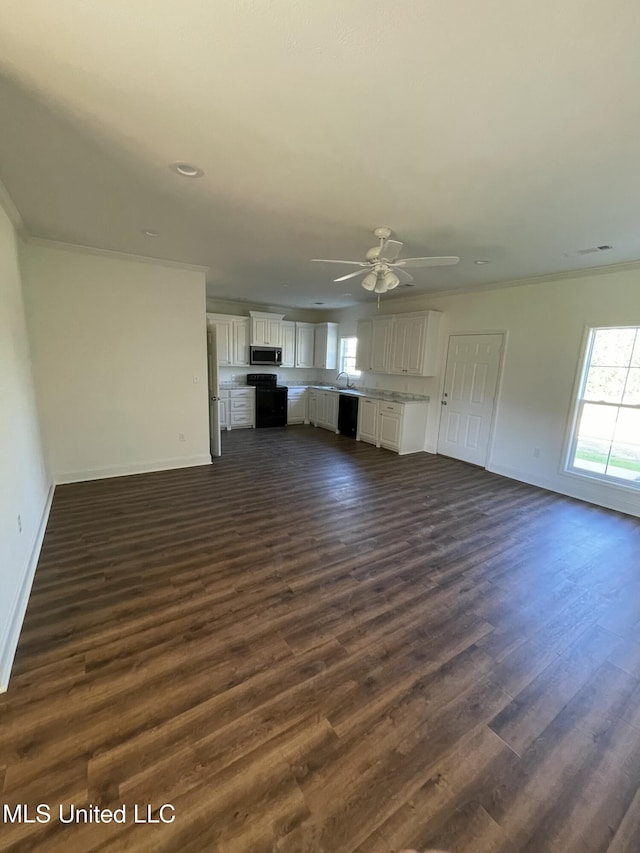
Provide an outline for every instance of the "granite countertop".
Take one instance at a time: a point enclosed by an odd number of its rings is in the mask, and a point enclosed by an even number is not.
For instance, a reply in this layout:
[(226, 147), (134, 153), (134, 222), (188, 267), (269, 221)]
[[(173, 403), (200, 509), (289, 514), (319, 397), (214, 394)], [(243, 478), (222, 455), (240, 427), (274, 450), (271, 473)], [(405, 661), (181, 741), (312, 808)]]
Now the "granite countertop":
[(315, 384), (311, 383), (306, 387), (316, 388), (320, 390), (328, 390), (353, 396), (364, 397), (381, 400), (389, 402), (398, 402), (405, 403), (418, 402), (422, 403), (431, 401), (429, 395), (419, 395), (402, 392), (388, 391), (381, 389), (354, 388), (352, 389), (327, 385)]
[[(364, 397), (392, 402), (400, 402), (404, 403), (419, 402), (423, 403), (431, 401), (429, 395), (418, 395), (401, 392), (388, 391), (381, 389), (355, 388), (349, 389), (342, 387), (317, 383), (311, 383), (292, 383), (287, 387), (294, 388), (314, 388), (320, 390), (328, 390), (353, 396)], [(228, 390), (252, 388), (253, 386), (238, 382), (222, 382), (219, 386), (219, 390)]]

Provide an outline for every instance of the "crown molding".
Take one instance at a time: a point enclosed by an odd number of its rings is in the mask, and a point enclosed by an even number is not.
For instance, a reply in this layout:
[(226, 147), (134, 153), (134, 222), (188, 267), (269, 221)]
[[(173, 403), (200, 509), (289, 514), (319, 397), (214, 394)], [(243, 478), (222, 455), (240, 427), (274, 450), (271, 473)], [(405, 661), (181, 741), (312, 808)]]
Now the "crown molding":
[(88, 254), (104, 257), (162, 266), (170, 268), (201, 272), (206, 274), (211, 267), (191, 264), (168, 259), (122, 252), (60, 241), (25, 234), (25, 242), (29, 245), (41, 246), (75, 253)]

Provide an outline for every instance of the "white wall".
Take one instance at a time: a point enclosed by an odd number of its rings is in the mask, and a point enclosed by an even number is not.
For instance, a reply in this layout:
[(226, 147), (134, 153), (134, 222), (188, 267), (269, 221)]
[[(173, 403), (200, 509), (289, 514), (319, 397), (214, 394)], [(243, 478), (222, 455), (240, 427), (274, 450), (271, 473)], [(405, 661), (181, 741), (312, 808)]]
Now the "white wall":
[[(483, 292), (434, 298), (382, 299), (380, 313), (391, 314), (433, 308), (444, 312), (440, 326), (440, 374), (432, 379), (408, 379), (404, 377), (375, 377), (376, 386), (428, 394), (432, 397), (426, 448), (435, 451), (440, 412), (439, 404), (448, 338), (450, 333), (504, 331), (508, 337), (488, 469), (504, 475), (640, 516), (640, 494), (563, 472), (565, 440), (585, 326), (640, 325), (640, 269), (632, 267), (615, 271), (605, 271)], [(357, 308), (344, 311), (341, 318), (340, 335), (355, 334), (357, 317), (378, 312), (373, 302), (367, 309)], [(533, 457), (534, 448), (540, 448), (540, 458)]]
[[(0, 205), (0, 691), (6, 688), (43, 535), (53, 490), (47, 473), (41, 444), (25, 317), (15, 229)], [(19, 514), (22, 528), (20, 532), (18, 521)]]
[(209, 446), (204, 272), (52, 245), (28, 242), (24, 247), (23, 258), (28, 319), (32, 341), (34, 368), (48, 458), (55, 483), (210, 463)]

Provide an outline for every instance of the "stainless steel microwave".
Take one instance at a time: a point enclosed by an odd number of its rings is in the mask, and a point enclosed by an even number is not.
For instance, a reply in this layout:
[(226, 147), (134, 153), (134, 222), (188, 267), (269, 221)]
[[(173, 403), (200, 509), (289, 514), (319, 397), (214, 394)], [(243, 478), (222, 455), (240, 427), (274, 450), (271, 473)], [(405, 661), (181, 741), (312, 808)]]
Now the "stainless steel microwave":
[(281, 366), (282, 360), (282, 348), (250, 346), (250, 365), (257, 365)]

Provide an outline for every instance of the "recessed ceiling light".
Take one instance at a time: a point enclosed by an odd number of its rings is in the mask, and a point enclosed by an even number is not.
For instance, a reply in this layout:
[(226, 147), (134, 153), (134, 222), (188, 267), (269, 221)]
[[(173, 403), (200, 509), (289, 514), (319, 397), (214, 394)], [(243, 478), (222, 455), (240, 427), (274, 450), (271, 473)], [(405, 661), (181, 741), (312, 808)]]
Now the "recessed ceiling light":
[(474, 261), (474, 264), (478, 265), (482, 265), (491, 263), (491, 261), (486, 259), (479, 259)]
[(353, 295), (350, 293), (344, 293), (343, 296), (347, 297), (351, 297)]
[(159, 236), (159, 232), (158, 231), (150, 230), (144, 230), (144, 235), (148, 237), (155, 238)]
[(170, 169), (180, 175), (185, 177), (194, 178), (200, 177), (204, 175), (204, 171), (195, 165), (180, 161), (170, 164)]

